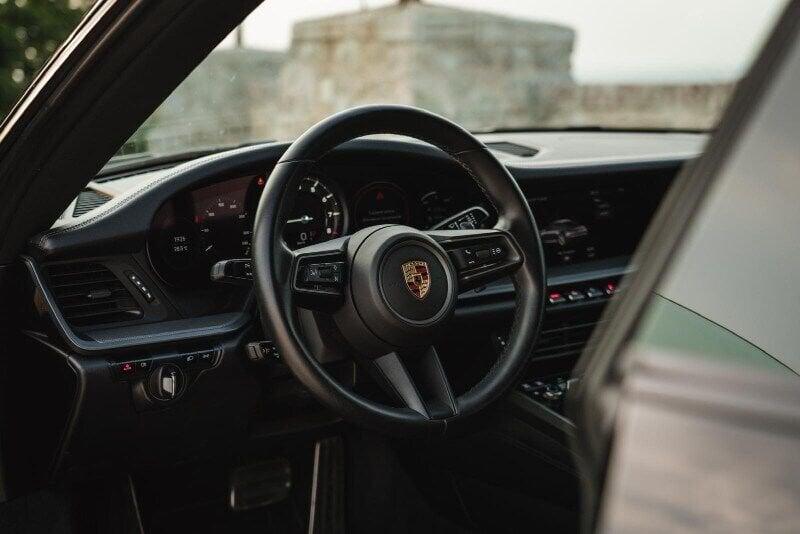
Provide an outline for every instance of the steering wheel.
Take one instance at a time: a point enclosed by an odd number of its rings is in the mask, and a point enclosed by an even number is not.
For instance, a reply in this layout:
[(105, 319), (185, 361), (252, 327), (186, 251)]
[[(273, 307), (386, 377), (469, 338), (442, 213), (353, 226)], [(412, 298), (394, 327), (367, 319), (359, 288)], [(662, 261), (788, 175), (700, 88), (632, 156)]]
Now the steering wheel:
[[(290, 146), (269, 176), (257, 210), (253, 236), (253, 263), (256, 292), (265, 332), (271, 333), (285, 363), (299, 380), (320, 402), (345, 419), (393, 435), (428, 434), (440, 435), (489, 407), (517, 382), (533, 350), (544, 308), (544, 272), (542, 246), (527, 200), (507, 170), (470, 132), (439, 116), (413, 107), (379, 105), (354, 108), (334, 115), (311, 127)], [(404, 225), (378, 225), (360, 230), (350, 235), (291, 251), (282, 238), (282, 230), (302, 178), (307, 177), (321, 157), (344, 142), (370, 134), (397, 134), (425, 141), (448, 153), (474, 180), (497, 210), (498, 222), (492, 229), (472, 229), (420, 231)], [(454, 312), (458, 294), (509, 275), (515, 285), (516, 311), (505, 349), (485, 376), (467, 392), (455, 396), (433, 343)], [(298, 316), (298, 307), (326, 315), (336, 330), (325, 337), (336, 340), (398, 403), (398, 407), (375, 402), (341, 385), (309, 351)]]

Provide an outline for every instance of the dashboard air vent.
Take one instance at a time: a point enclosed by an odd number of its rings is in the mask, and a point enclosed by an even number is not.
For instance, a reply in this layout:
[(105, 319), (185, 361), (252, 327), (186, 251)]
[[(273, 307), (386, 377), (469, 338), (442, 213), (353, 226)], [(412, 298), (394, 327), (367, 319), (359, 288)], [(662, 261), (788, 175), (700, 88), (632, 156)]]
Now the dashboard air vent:
[(104, 204), (113, 198), (112, 196), (105, 193), (89, 189), (84, 189), (77, 197), (73, 211), (72, 216), (77, 217), (87, 213)]
[(487, 142), (486, 146), (494, 150), (505, 153), (524, 158), (533, 158), (540, 150), (515, 143), (507, 142)]
[(57, 264), (46, 266), (45, 271), (49, 288), (66, 320), (71, 326), (78, 327), (106, 324), (141, 319), (143, 312), (129, 291), (109, 269), (100, 263), (85, 263)]

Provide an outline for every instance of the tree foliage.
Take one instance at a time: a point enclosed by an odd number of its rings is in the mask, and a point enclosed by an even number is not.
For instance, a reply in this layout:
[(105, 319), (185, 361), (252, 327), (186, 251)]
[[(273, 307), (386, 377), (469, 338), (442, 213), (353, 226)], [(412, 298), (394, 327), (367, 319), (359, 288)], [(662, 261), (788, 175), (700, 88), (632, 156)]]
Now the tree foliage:
[(66, 0), (0, 0), (0, 119), (5, 116), (45, 62), (75, 27), (84, 13), (82, 5), (86, 3)]

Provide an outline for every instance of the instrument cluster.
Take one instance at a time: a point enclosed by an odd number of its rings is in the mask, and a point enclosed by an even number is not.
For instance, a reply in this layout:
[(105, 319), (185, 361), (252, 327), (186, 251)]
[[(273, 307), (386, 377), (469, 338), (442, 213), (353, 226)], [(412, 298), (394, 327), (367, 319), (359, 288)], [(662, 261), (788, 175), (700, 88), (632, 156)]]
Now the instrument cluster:
[[(290, 248), (297, 249), (347, 234), (369, 226), (384, 224), (404, 224), (423, 229), (431, 228), (476, 205), (488, 207), (484, 198), (475, 190), (465, 191), (453, 185), (465, 185), (461, 180), (447, 183), (446, 177), (436, 175), (407, 177), (376, 171), (366, 172), (349, 169), (334, 169), (317, 172), (303, 178), (297, 187), (292, 209), (284, 222), (283, 239)], [(154, 217), (148, 247), (151, 261), (155, 269), (164, 280), (174, 286), (192, 287), (208, 283), (210, 268), (220, 260), (250, 257), (254, 214), (268, 176), (251, 174), (226, 179), (181, 193), (165, 202)], [(489, 213), (482, 207), (480, 212)]]

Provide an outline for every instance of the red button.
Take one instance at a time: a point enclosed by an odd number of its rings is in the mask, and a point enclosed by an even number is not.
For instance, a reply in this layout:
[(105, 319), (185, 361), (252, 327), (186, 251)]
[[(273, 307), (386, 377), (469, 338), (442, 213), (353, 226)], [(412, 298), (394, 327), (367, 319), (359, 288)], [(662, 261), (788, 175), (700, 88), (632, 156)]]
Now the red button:
[(119, 364), (118, 369), (119, 373), (125, 375), (133, 374), (135, 372), (135, 368), (132, 362), (124, 362), (126, 363)]

